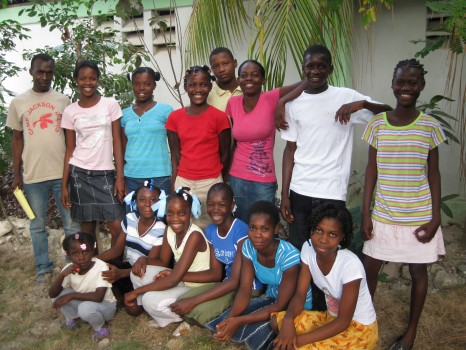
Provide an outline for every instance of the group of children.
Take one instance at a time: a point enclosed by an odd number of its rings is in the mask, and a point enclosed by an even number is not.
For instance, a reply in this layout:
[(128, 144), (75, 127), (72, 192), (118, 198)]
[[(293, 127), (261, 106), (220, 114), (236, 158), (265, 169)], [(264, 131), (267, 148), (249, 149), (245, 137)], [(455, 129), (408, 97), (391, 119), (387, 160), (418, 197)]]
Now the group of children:
[[(395, 109), (374, 102), (353, 90), (329, 86), (327, 80), (333, 69), (330, 52), (324, 46), (314, 45), (304, 53), (302, 82), (265, 93), (261, 91), (266, 74), (259, 62), (248, 60), (239, 66), (238, 83), (243, 95), (231, 97), (225, 113), (207, 103), (214, 93), (228, 98), (240, 90), (229, 79), (237, 64), (228, 49), (215, 49), (210, 63), (219, 81), (212, 93), (212, 78), (208, 67), (195, 66), (187, 70), (183, 83), (191, 104), (168, 115), (165, 123), (171, 155), (170, 194), (165, 198), (155, 175), (139, 184), (131, 196), (137, 211), (127, 213), (120, 227), (121, 203), (129, 188), (124, 180), (118, 105), (112, 100), (97, 95), (99, 69), (85, 60), (77, 66), (75, 76), (81, 95), (80, 100), (65, 110), (62, 125), (66, 130), (67, 154), (64, 173), (63, 200), (81, 222), (82, 231), (91, 232), (94, 220), (111, 221), (112, 248), (94, 257), (94, 237), (82, 232), (66, 237), (63, 246), (71, 263), (64, 268), (49, 290), (55, 307), (62, 309), (68, 327), (73, 328), (77, 317), (89, 322), (95, 330), (95, 340), (109, 336), (105, 324), (117, 309), (111, 286), (118, 298), (122, 295), (127, 312), (136, 316), (145, 311), (153, 318), (149, 326), (162, 327), (182, 321), (173, 335), (184, 334), (194, 324), (208, 327), (218, 340), (244, 343), (251, 349), (374, 348), (379, 336), (372, 300), (377, 282), (377, 275), (383, 261), (408, 262), (412, 280), (410, 319), (405, 333), (395, 340), (390, 349), (410, 349), (414, 344), (417, 326), (427, 292), (427, 265), (445, 253), (440, 225), (440, 181), (437, 146), (446, 140), (439, 123), (416, 110), (416, 101), (425, 84), (423, 66), (415, 60), (401, 61), (394, 69), (392, 87), (397, 103)], [(345, 206), (352, 147), (352, 125), (357, 122), (369, 123), (363, 137), (369, 144), (369, 159), (366, 172), (362, 218), (365, 257), (363, 264), (348, 248), (352, 239), (352, 218)], [(278, 238), (279, 210), (273, 202), (276, 185), (273, 157), (275, 108), (278, 112), (275, 123), (285, 129), (281, 135), (287, 142), (283, 158), (283, 180), (281, 214), (290, 224), (290, 243)], [(140, 123), (148, 109), (157, 105), (152, 100), (156, 77), (149, 72), (133, 72), (133, 86), (139, 104), (133, 110)], [(131, 137), (128, 120), (122, 123), (128, 148)], [(233, 123), (234, 147), (230, 155), (230, 116)], [(376, 192), (374, 208), (371, 215), (371, 204), (374, 188)], [(279, 114), (286, 102), (285, 121)], [(145, 76), (153, 77), (139, 83), (140, 87), (134, 85)], [(200, 227), (193, 220), (203, 215)], [(112, 154), (116, 164), (116, 178), (113, 172)], [(324, 296), (323, 312), (318, 300)], [(96, 201), (101, 217), (95, 216)], [(231, 187), (224, 182), (230, 174)], [(126, 249), (126, 261), (120, 259)], [(223, 95), (220, 87), (229, 88)]]

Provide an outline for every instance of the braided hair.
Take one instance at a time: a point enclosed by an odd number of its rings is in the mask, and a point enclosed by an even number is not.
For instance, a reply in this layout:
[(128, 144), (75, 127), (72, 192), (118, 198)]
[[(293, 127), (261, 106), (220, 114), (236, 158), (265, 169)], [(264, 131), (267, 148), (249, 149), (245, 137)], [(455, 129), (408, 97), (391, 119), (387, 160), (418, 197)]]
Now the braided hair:
[(353, 222), (351, 214), (345, 206), (332, 203), (324, 203), (316, 208), (308, 218), (307, 227), (309, 232), (312, 233), (324, 218), (332, 218), (337, 220), (341, 224), (344, 237), (340, 243), (342, 248), (346, 248), (350, 246), (352, 240), (353, 232)]
[(65, 239), (63, 240), (62, 245), (63, 249), (68, 253), (72, 242), (76, 241), (82, 244), (86, 244), (88, 248), (92, 251), (96, 246), (96, 241), (94, 235), (91, 234), (86, 232), (77, 232), (72, 234), (66, 235)]
[(274, 228), (278, 225), (280, 221), (279, 210), (272, 202), (264, 200), (259, 200), (254, 203), (249, 207), (247, 219), (249, 224), (252, 215), (259, 214), (263, 214), (268, 215)]
[(207, 198), (209, 198), (212, 194), (214, 192), (224, 192), (226, 197), (229, 202), (232, 202), (234, 198), (233, 190), (232, 190), (231, 186), (223, 182), (219, 182), (211, 186), (209, 190), (208, 189)]
[(427, 72), (424, 68), (424, 65), (422, 64), (417, 60), (413, 58), (414, 59), (408, 59), (402, 60), (398, 62), (394, 69), (393, 76), (394, 79), (395, 77), (398, 69), (401, 69), (412, 68), (420, 70), (422, 76), (422, 80), (425, 84), (425, 80), (424, 77)]
[(194, 74), (201, 73), (205, 74), (208, 78), (209, 78), (210, 82), (215, 81), (215, 76), (211, 75), (211, 71), (209, 67), (206, 65), (200, 66), (196, 65), (191, 67), (186, 70), (185, 75), (183, 79), (184, 86), (186, 87), (187, 82), (189, 77)]
[(161, 76), (159, 72), (154, 71), (152, 68), (148, 67), (137, 67), (132, 73), (128, 73), (127, 76), (128, 80), (133, 81), (136, 75), (145, 73), (150, 75), (152, 79), (156, 82), (159, 81)]

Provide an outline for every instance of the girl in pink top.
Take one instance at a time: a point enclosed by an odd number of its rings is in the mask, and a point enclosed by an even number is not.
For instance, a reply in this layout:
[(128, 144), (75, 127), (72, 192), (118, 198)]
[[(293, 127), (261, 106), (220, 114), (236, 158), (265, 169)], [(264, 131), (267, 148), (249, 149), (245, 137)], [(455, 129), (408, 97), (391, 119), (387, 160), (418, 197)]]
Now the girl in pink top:
[(279, 99), (298, 86), (301, 82), (285, 87), (278, 88), (267, 92), (262, 92), (262, 86), (265, 82), (265, 69), (260, 63), (254, 60), (247, 60), (240, 65), (238, 72), (238, 82), (243, 92), (243, 96), (234, 96), (229, 99), (226, 112), (232, 119), (233, 124), (232, 131), (234, 140), (231, 167), (229, 173), (230, 184), (233, 189), (235, 201), (238, 207), (235, 216), (246, 222), (248, 209), (251, 204), (259, 200), (267, 200), (273, 203), (275, 198), (276, 180), (273, 152), (275, 136), (274, 119), (275, 110)]
[[(63, 113), (62, 126), (65, 130), (66, 148), (62, 186), (62, 203), (67, 208), (71, 208), (71, 215), (74, 220), (80, 221), (81, 231), (94, 234), (96, 221), (109, 221), (109, 227), (112, 237), (112, 247), (120, 233), (121, 221), (126, 214), (122, 203), (124, 196), (123, 158), (121, 135), (119, 120), (122, 116), (122, 112), (116, 100), (98, 95), (97, 90), (101, 71), (93, 61), (82, 61), (76, 65), (74, 76), (80, 95), (80, 99), (66, 108)], [(114, 170), (116, 165), (116, 176)]]

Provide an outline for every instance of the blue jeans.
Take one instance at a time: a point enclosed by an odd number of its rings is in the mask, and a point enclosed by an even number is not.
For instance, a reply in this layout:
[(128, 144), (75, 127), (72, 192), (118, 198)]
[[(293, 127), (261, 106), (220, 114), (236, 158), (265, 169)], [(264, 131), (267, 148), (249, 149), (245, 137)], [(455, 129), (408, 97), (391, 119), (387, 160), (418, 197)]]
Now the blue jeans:
[(237, 208), (235, 212), (235, 217), (236, 217), (247, 223), (248, 209), (253, 203), (259, 200), (266, 200), (275, 203), (275, 195), (277, 187), (276, 182), (269, 182), (265, 183), (246, 180), (235, 177), (230, 175), (229, 178), (232, 189), (234, 194), (234, 198)]
[(40, 274), (52, 272), (53, 262), (49, 259), (48, 246), (48, 233), (45, 228), (48, 205), (49, 190), (53, 191), (55, 200), (64, 226), (65, 235), (71, 234), (80, 231), (80, 226), (78, 222), (72, 220), (69, 209), (64, 208), (61, 202), (61, 192), (62, 180), (59, 179), (30, 184), (24, 184), (25, 195), (36, 218), (30, 221), (30, 231), (35, 259), (36, 267), (36, 273)]

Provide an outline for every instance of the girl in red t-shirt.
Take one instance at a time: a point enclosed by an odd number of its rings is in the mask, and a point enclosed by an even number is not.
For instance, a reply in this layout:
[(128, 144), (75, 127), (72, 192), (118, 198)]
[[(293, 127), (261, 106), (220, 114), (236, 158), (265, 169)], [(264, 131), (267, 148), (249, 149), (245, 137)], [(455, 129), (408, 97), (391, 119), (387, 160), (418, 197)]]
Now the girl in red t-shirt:
[(187, 70), (184, 79), (184, 88), (190, 98), (190, 105), (172, 112), (169, 117), (166, 124), (172, 164), (172, 190), (181, 186), (190, 187), (202, 203), (202, 215), (195, 223), (204, 230), (209, 221), (206, 211), (207, 190), (214, 184), (223, 181), (228, 167), (231, 139), (229, 118), (225, 113), (207, 104), (207, 97), (212, 88), (212, 77), (207, 66), (194, 66)]

